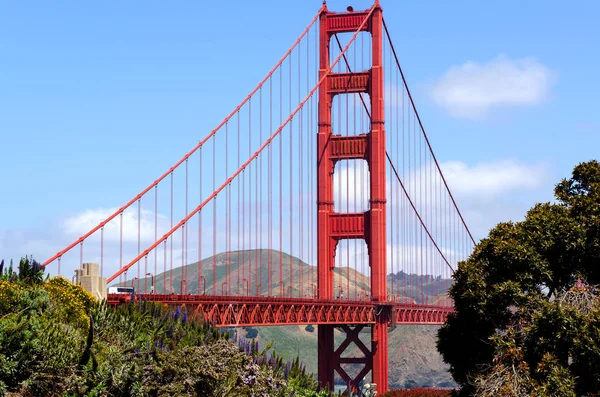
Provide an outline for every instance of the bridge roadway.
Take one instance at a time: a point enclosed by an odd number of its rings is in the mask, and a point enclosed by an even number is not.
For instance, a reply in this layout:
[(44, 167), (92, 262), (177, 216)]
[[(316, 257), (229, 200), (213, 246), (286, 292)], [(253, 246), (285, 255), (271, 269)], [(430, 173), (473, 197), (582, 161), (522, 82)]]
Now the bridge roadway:
[[(389, 310), (390, 326), (398, 324), (443, 324), (447, 315), (453, 311), (453, 307), (410, 304), (395, 302), (377, 302), (362, 300), (328, 300), (242, 296), (181, 295), (175, 294), (136, 294), (135, 299), (158, 302), (170, 305), (187, 307), (188, 311), (219, 327), (248, 326), (273, 326), (310, 324), (355, 325), (375, 323), (375, 315), (381, 310)], [(107, 300), (110, 305), (122, 304), (131, 300), (131, 296), (122, 294), (108, 294)]]

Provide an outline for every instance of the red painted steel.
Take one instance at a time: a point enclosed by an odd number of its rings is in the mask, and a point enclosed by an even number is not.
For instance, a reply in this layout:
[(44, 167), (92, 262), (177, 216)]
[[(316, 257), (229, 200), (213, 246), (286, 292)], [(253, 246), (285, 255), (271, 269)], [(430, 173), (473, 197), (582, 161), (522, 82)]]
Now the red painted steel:
[(330, 237), (336, 240), (347, 239), (365, 239), (365, 224), (368, 224), (368, 213), (331, 213), (329, 217), (329, 223)]
[[(307, 325), (306, 324), (335, 326), (353, 324), (374, 325), (378, 311), (391, 309), (394, 315), (389, 317), (385, 327), (400, 324), (443, 324), (445, 317), (453, 310), (446, 307), (393, 303), (389, 305), (376, 305), (367, 301), (350, 301), (242, 296), (187, 295), (173, 294), (136, 294), (134, 299), (147, 301), (160, 302), (168, 305), (184, 307), (189, 311), (198, 314), (207, 321), (219, 327), (246, 326)], [(111, 306), (131, 302), (131, 295), (121, 294), (109, 294), (107, 300)]]
[[(329, 215), (333, 210), (333, 188), (331, 180), (334, 163), (331, 157), (331, 147), (329, 143), (331, 136), (331, 99), (329, 93), (330, 79), (323, 79), (319, 90), (318, 111), (317, 162), (317, 282), (318, 298), (322, 300), (330, 300), (334, 298), (333, 283), (334, 274), (333, 270), (334, 264), (332, 258), (335, 252), (335, 245), (329, 234)], [(318, 327), (318, 382), (324, 387), (334, 387), (334, 372), (333, 363), (331, 359), (334, 347), (334, 327), (330, 325), (326, 325)], [(323, 78), (330, 64), (330, 43), (328, 12), (326, 7), (321, 11), (319, 25), (319, 43), (320, 47), (319, 62), (319, 76)], [(364, 17), (361, 26), (365, 26)]]
[[(368, 159), (371, 176), (370, 181), (371, 186), (369, 238), (368, 242), (371, 271), (371, 289), (372, 299), (376, 301), (385, 301), (387, 296), (387, 267), (386, 263), (387, 247), (386, 230), (386, 147), (384, 125), (384, 81), (382, 55), (383, 36), (382, 31), (382, 11), (378, 4), (371, 18), (372, 50), (372, 61), (370, 94), (371, 106), (371, 126)], [(372, 381), (377, 384), (381, 394), (388, 391), (388, 336), (387, 323), (389, 319), (389, 310), (380, 310), (372, 330)]]
[(349, 159), (364, 159), (366, 155), (368, 142), (366, 134), (356, 136), (348, 136), (332, 135), (330, 139), (331, 151), (331, 156), (334, 160)]
[[(338, 328), (346, 334), (345, 340), (341, 344), (335, 351), (332, 360), (334, 370), (339, 374), (346, 384), (349, 384), (353, 392), (359, 392), (359, 382), (372, 370), (373, 362), (373, 357), (372, 353), (364, 344), (359, 337), (360, 332), (365, 328), (365, 325), (355, 325), (353, 329), (347, 325), (342, 325)], [(343, 352), (353, 343), (357, 346), (363, 355), (362, 357), (343, 357)], [(363, 364), (362, 368), (353, 378), (343, 369), (343, 364)]]
[(363, 24), (364, 19), (369, 15), (369, 11), (363, 11), (361, 12), (350, 12), (342, 13), (328, 12), (326, 29), (330, 34), (339, 33), (361, 31), (369, 31), (369, 23)]
[(331, 73), (328, 78), (329, 89), (328, 90), (330, 94), (339, 94), (362, 93), (368, 92), (370, 80), (370, 71), (362, 71), (364, 72), (346, 73)]
[[(371, 69), (366, 71), (331, 74), (319, 88), (319, 129), (317, 153), (318, 179), (318, 245), (319, 299), (333, 299), (333, 270), (337, 239), (364, 238), (368, 248), (371, 276), (371, 299), (375, 302), (387, 301), (386, 230), (386, 155), (384, 121), (384, 85), (382, 55), (383, 36), (382, 31), (382, 11), (377, 1), (356, 31), (362, 30), (363, 25), (371, 34), (372, 40)], [(335, 162), (344, 159), (357, 158), (357, 154), (340, 150), (338, 145), (333, 144), (331, 124), (331, 109), (334, 95), (365, 92), (369, 95), (371, 103), (370, 130), (366, 135), (366, 143), (363, 154), (369, 166), (370, 175), (370, 207), (368, 212), (363, 214), (335, 213), (333, 199), (333, 177)], [(380, 392), (386, 392), (388, 387), (387, 346), (387, 325), (390, 319), (391, 306), (381, 306), (375, 315), (372, 331), (371, 353), (364, 358), (369, 364), (364, 367), (372, 370), (373, 382), (378, 383)], [(329, 66), (330, 41), (333, 35), (343, 29), (356, 25), (356, 12), (333, 14), (323, 9), (320, 20), (320, 63), (321, 75)], [(330, 342), (332, 329), (326, 328), (319, 335), (319, 381), (322, 386), (332, 388), (335, 370), (356, 388), (360, 379), (350, 379), (334, 360), (336, 355)], [(346, 336), (351, 339), (353, 334)]]

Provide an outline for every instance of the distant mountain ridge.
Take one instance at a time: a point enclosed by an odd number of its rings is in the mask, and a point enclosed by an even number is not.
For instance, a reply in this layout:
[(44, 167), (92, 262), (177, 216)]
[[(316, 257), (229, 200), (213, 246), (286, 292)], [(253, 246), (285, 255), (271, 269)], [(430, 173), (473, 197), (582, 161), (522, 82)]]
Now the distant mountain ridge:
[[(298, 258), (283, 252), (265, 249), (225, 252), (203, 259), (200, 263), (195, 262), (183, 267), (177, 267), (163, 271), (154, 276), (155, 293), (180, 293), (183, 288), (184, 293), (213, 295), (215, 286), (219, 295), (247, 295), (280, 296), (280, 262), (282, 273), (281, 279), (285, 296), (310, 298), (316, 295), (317, 266), (307, 264)], [(434, 304), (446, 299), (446, 292), (451, 280), (426, 275), (408, 274), (401, 271), (387, 276), (389, 294), (393, 295), (407, 303), (425, 303)], [(348, 267), (335, 267), (334, 272), (335, 298), (356, 299), (364, 299), (370, 288), (370, 279), (360, 272)], [(133, 282), (138, 291), (150, 291), (151, 277), (141, 277)], [(268, 269), (271, 262), (271, 285), (269, 285)], [(116, 285), (131, 285), (131, 280)], [(230, 276), (227, 280), (227, 270), (229, 266)], [(172, 285), (169, 281), (172, 276)]]

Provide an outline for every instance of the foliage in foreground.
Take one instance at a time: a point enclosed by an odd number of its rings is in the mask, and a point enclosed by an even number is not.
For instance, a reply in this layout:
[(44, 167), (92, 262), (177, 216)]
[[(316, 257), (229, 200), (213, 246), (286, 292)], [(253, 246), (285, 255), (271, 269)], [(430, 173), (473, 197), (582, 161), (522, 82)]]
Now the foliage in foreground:
[(415, 388), (413, 389), (397, 390), (393, 390), (386, 393), (380, 397), (450, 397), (453, 393), (449, 390), (440, 389), (420, 388)]
[(169, 396), (178, 395), (195, 396), (325, 396), (324, 392), (316, 392), (316, 382), (307, 374), (298, 359), (287, 363), (268, 348), (260, 352), (256, 342), (234, 338), (201, 321), (191, 321), (186, 312), (159, 304), (143, 302), (120, 306), (115, 309), (97, 301), (83, 289), (62, 278), (43, 280), (43, 272), (36, 261), (23, 258), (16, 273), (12, 267), (0, 270), (0, 397), (7, 392), (16, 392), (26, 396), (59, 395), (66, 396)]
[(600, 292), (597, 286), (600, 282), (600, 163), (595, 160), (576, 166), (570, 179), (562, 180), (555, 188), (556, 203), (537, 204), (527, 214), (523, 222), (500, 223), (475, 248), (468, 260), (459, 264), (450, 293), (455, 303), (456, 311), (439, 331), (438, 349), (450, 366), (453, 377), (462, 387), (461, 394), (484, 396), (584, 396), (600, 394)]

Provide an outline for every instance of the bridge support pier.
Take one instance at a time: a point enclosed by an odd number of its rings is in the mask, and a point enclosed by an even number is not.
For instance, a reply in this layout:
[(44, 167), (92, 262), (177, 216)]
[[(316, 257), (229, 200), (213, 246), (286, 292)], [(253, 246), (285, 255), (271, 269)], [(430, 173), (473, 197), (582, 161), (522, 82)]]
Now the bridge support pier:
[(334, 371), (333, 360), (332, 360), (334, 352), (334, 325), (318, 325), (318, 381), (320, 386), (332, 390), (334, 383)]
[[(333, 390), (336, 372), (342, 379), (355, 392), (360, 390), (359, 384), (373, 368), (374, 360), (373, 362), (374, 355), (363, 342), (359, 338), (360, 333), (368, 325), (342, 325), (338, 326), (320, 325), (319, 332), (323, 331), (323, 338), (319, 333), (319, 382), (322, 387), (327, 387), (331, 390)], [(345, 338), (341, 344), (336, 348), (334, 348), (334, 327), (345, 334)], [(354, 357), (345, 357), (344, 353), (353, 344), (362, 352), (362, 356)], [(348, 372), (344, 365), (363, 365), (358, 372), (355, 370)], [(321, 345), (321, 341), (329, 339), (330, 343)]]
[(372, 376), (372, 382), (377, 385), (377, 390), (384, 391), (388, 391), (388, 323), (390, 315), (390, 311), (391, 307), (387, 306), (379, 306), (378, 309), (379, 313), (376, 318), (376, 322), (373, 326), (372, 331), (372, 345), (371, 349), (372, 355), (372, 365), (373, 369)]

